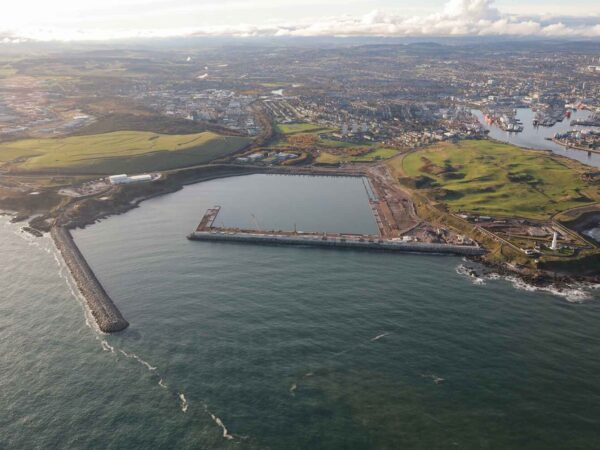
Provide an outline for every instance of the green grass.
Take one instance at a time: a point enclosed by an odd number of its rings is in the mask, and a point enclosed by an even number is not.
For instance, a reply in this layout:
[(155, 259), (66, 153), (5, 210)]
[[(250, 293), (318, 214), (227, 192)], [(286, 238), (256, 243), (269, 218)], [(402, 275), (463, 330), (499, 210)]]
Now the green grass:
[(600, 187), (584, 180), (581, 176), (584, 172), (589, 172), (590, 168), (575, 161), (554, 157), (544, 152), (525, 150), (509, 145), (483, 140), (479, 141), (466, 141), (456, 144), (447, 143), (417, 151), (407, 155), (403, 159), (391, 161), (392, 165), (400, 163), (406, 176), (416, 179), (428, 195), (446, 204), (454, 211), (466, 211), (482, 214), (526, 217), (537, 219), (545, 219), (560, 211), (600, 201)]
[(286, 135), (296, 134), (301, 133), (318, 132), (327, 132), (331, 130), (321, 125), (308, 123), (292, 123), (288, 124), (277, 124), (277, 129), (279, 133)]
[(168, 135), (150, 132), (128, 131), (120, 131), (108, 133), (47, 139), (28, 139), (0, 144), (0, 162), (9, 163), (14, 170), (27, 172), (48, 171), (63, 173), (108, 174), (119, 172), (140, 172), (172, 169), (205, 163), (228, 155), (239, 150), (249, 143), (248, 137), (224, 136), (210, 132), (206, 132), (194, 134)]
[(316, 161), (317, 163), (326, 164), (336, 164), (344, 162), (371, 162), (373, 161), (391, 158), (397, 154), (397, 150), (386, 148), (379, 148), (364, 154), (355, 156), (349, 155), (338, 155), (322, 151), (319, 155)]
[(191, 134), (200, 133), (208, 130), (205, 124), (181, 118), (144, 114), (111, 113), (100, 117), (90, 124), (75, 131), (72, 135), (82, 136), (109, 133), (119, 131), (144, 131), (162, 134)]

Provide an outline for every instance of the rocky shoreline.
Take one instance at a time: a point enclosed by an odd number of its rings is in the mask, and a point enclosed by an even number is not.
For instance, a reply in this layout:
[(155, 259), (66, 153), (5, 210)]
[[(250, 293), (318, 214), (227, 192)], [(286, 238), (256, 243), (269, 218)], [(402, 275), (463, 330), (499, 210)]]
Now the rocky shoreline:
[(472, 267), (466, 267), (468, 274), (473, 277), (478, 277), (482, 275), (486, 275), (495, 274), (504, 277), (516, 277), (525, 283), (532, 286), (540, 288), (548, 288), (552, 287), (558, 290), (570, 288), (574, 284), (583, 283), (591, 285), (600, 284), (600, 275), (585, 276), (583, 275), (569, 275), (554, 273), (543, 271), (520, 270), (512, 267), (507, 267), (507, 263), (500, 264), (491, 262), (480, 256), (466, 257), (471, 262), (481, 266), (480, 271)]

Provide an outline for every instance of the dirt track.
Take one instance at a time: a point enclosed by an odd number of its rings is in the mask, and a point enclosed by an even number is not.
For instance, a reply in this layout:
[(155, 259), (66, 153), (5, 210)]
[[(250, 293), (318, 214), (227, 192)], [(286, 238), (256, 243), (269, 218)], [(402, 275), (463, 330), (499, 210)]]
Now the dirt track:
[(382, 164), (366, 169), (378, 199), (377, 206), (377, 210), (381, 221), (380, 228), (383, 236), (388, 237), (398, 237), (414, 228), (421, 222), (416, 213), (415, 208), (409, 193), (403, 190), (386, 165)]

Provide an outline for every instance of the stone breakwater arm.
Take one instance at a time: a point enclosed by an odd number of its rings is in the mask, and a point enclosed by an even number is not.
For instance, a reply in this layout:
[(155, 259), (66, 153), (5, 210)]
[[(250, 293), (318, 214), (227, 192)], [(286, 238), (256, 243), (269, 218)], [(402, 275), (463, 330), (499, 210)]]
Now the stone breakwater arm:
[(98, 280), (74, 241), (69, 230), (63, 227), (54, 226), (51, 231), (51, 235), (74, 279), (101, 331), (106, 332), (116, 332), (121, 331), (128, 327), (129, 323), (125, 320), (118, 309), (114, 304)]

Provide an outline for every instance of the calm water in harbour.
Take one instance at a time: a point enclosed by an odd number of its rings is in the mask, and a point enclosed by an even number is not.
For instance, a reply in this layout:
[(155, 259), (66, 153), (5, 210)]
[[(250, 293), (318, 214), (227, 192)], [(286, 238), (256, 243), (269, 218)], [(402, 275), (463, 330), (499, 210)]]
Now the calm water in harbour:
[(253, 225), (253, 214), (264, 228), (341, 229), (369, 233), (374, 228), (361, 179), (253, 175), (201, 183), (174, 194), (143, 202), (142, 207), (74, 233), (77, 241), (97, 275), (132, 326), (123, 334), (103, 336), (86, 325), (83, 309), (48, 238), (36, 239), (20, 234), (16, 225), (0, 223), (0, 247), (2, 254), (0, 322), (0, 448), (73, 448), (398, 449), (497, 449), (600, 448), (600, 387), (596, 381), (600, 368), (600, 297), (597, 291), (585, 302), (573, 303), (551, 293), (518, 289), (505, 279), (474, 280), (457, 274), (461, 258), (195, 242), (184, 239), (207, 208), (220, 204), (225, 225)]
[(517, 133), (504, 131), (495, 125), (490, 125), (485, 122), (483, 115), (479, 110), (472, 110), (484, 127), (489, 130), (489, 137), (501, 141), (528, 148), (547, 150), (551, 150), (553, 153), (565, 156), (591, 166), (600, 167), (600, 154), (571, 149), (568, 149), (551, 141), (546, 138), (553, 138), (556, 133), (562, 133), (568, 130), (590, 128), (570, 125), (571, 120), (588, 118), (592, 112), (585, 110), (573, 111), (570, 119), (565, 119), (551, 127), (533, 126), (533, 120), (535, 116), (535, 112), (528, 108), (519, 108), (515, 117), (523, 123), (524, 131)]

